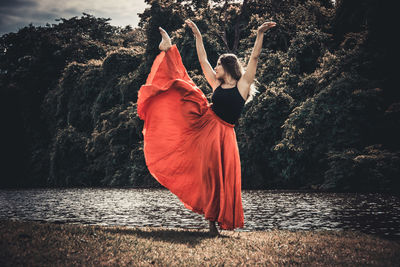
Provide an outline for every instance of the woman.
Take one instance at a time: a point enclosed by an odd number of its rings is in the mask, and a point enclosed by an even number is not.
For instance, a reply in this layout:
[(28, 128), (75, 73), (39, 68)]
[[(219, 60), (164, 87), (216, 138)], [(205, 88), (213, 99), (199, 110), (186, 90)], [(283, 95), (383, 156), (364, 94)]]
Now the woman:
[(190, 27), (196, 39), (197, 54), (204, 74), (208, 82), (213, 89), (212, 104), (208, 103), (206, 96), (194, 83), (188, 75), (176, 46), (172, 44), (168, 34), (160, 27), (162, 38), (159, 48), (161, 52), (155, 59), (146, 82), (140, 89), (138, 94), (137, 109), (139, 117), (143, 120), (144, 152), (146, 163), (151, 175), (178, 197), (186, 208), (203, 215), (209, 222), (210, 235), (220, 235), (215, 223), (223, 230), (232, 230), (245, 227), (241, 197), (241, 170), (239, 152), (234, 127), (246, 101), (252, 98), (251, 86), (255, 77), (257, 62), (261, 50), (264, 32), (270, 28), (275, 26), (275, 22), (266, 22), (259, 27), (254, 47), (245, 73), (235, 54), (222, 54), (218, 60), (217, 66), (213, 69), (208, 61), (201, 34), (196, 25), (190, 20), (185, 20), (186, 24)]

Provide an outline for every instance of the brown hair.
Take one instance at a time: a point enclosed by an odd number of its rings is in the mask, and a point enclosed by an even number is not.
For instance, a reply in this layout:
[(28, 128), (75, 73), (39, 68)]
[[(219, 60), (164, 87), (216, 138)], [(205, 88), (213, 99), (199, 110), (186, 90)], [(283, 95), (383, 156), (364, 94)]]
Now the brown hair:
[[(232, 77), (233, 78), (238, 81), (241, 77), (243, 74), (243, 68), (238, 59), (236, 55), (231, 53), (225, 53), (220, 56), (219, 59), (223, 68), (225, 72), (229, 73)], [(223, 80), (220, 81), (223, 82)]]

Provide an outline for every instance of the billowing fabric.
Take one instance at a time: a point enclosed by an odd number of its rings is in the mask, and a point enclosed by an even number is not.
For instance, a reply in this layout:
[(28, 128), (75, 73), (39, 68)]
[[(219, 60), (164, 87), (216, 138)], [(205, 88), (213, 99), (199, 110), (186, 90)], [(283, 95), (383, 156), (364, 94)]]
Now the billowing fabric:
[(140, 119), (144, 120), (143, 134), (144, 138), (144, 153), (146, 164), (152, 176), (161, 184), (178, 197), (185, 207), (204, 216), (208, 220), (217, 221), (221, 229), (230, 230), (244, 227), (244, 219), (241, 195), (241, 168), (239, 154), (234, 125), (223, 120), (214, 113), (203, 92), (196, 86), (187, 73), (176, 45), (173, 45), (169, 50), (160, 52), (155, 59), (145, 84), (141, 86), (138, 94), (137, 111)]
[(245, 102), (244, 98), (241, 95), (237, 87), (229, 88), (222, 88), (220, 84), (214, 91), (212, 98), (212, 110), (221, 118), (225, 121), (232, 124), (236, 124), (240, 116), (244, 106)]

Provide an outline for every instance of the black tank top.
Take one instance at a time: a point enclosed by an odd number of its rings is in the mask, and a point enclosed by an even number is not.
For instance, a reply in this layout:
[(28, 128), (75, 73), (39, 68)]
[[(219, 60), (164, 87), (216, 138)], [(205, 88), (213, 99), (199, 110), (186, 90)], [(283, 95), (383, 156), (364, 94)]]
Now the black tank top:
[(244, 106), (245, 100), (241, 95), (237, 87), (223, 89), (220, 84), (214, 91), (212, 97), (212, 110), (222, 119), (227, 122), (232, 124), (236, 124), (240, 116)]

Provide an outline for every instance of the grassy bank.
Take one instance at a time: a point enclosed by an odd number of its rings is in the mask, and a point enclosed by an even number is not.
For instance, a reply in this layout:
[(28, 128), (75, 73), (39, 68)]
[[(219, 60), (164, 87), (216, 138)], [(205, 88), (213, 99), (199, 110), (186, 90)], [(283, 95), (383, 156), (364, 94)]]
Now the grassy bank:
[(209, 237), (206, 229), (184, 229), (114, 227), (11, 221), (0, 221), (0, 266), (27, 266), (104, 265), (137, 265), (141, 266), (156, 265), (162, 266), (169, 265), (191, 266), (196, 265), (224, 266), (237, 265), (289, 265), (354, 266), (398, 266), (400, 259), (400, 243), (356, 232), (316, 231), (298, 231), (294, 232), (283, 230), (248, 232), (221, 231), (222, 237)]

